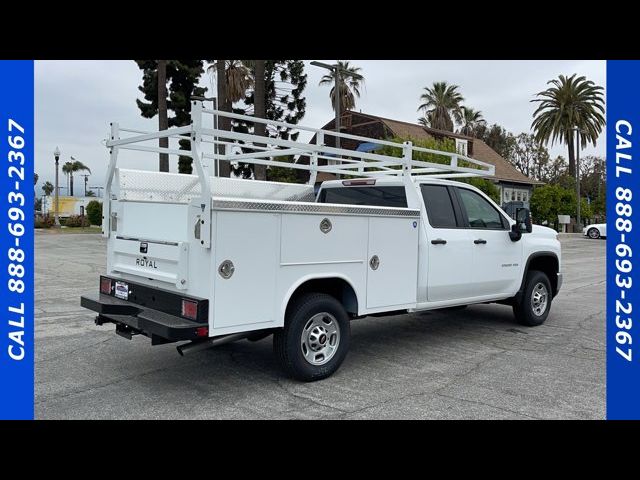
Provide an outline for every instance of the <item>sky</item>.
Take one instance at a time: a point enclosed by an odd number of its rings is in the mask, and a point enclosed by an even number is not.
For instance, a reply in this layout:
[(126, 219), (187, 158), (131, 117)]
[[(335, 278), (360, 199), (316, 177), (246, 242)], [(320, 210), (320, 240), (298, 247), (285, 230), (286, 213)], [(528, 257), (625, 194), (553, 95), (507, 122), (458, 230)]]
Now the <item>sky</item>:
[[(157, 130), (157, 119), (143, 119), (134, 100), (143, 96), (137, 89), (141, 82), (141, 71), (134, 62), (130, 61), (37, 61), (35, 67), (35, 170), (40, 177), (35, 194), (42, 195), (41, 185), (48, 180), (54, 183), (55, 167), (53, 152), (57, 145), (61, 152), (60, 164), (70, 160), (71, 155), (91, 168), (88, 187), (104, 185), (109, 156), (102, 142), (108, 135), (110, 122), (117, 122), (124, 127), (145, 130)], [(445, 81), (458, 85), (465, 99), (464, 104), (481, 111), (489, 124), (498, 123), (514, 134), (529, 132), (535, 104), (530, 101), (535, 93), (545, 89), (547, 81), (560, 75), (582, 74), (597, 84), (606, 87), (605, 61), (416, 61), (351, 60), (352, 64), (361, 67), (366, 84), (356, 104), (357, 111), (409, 122), (417, 122), (419, 98), (424, 88), (437, 81)], [(307, 100), (306, 115), (300, 123), (318, 129), (334, 117), (329, 95), (329, 87), (317, 85), (325, 71), (306, 62), (308, 82), (305, 94)], [(137, 159), (135, 154), (123, 153), (121, 167), (157, 169), (157, 155), (153, 154)], [(591, 144), (580, 155), (605, 155), (606, 143), (603, 131), (594, 148)], [(211, 96), (215, 86), (214, 79), (206, 72), (201, 79), (201, 84), (209, 89), (206, 95)], [(565, 145), (549, 145), (550, 154), (567, 156)], [(75, 195), (83, 195), (83, 178), (76, 176), (74, 190)], [(66, 186), (65, 176), (60, 173), (60, 186)], [(177, 158), (171, 163), (171, 171), (176, 171)], [(336, 60), (320, 60), (333, 64)], [(307, 141), (307, 137), (300, 135), (300, 140)]]

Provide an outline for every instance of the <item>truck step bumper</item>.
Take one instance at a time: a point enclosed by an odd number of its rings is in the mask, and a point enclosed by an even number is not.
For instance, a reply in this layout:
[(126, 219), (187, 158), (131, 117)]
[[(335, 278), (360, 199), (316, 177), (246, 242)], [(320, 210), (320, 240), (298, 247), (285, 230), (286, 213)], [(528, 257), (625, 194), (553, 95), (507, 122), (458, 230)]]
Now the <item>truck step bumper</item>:
[(101, 293), (81, 296), (81, 306), (98, 313), (96, 324), (112, 323), (116, 324), (116, 333), (130, 339), (133, 335), (142, 334), (151, 338), (153, 345), (178, 341), (199, 339), (208, 337), (208, 323), (197, 322), (142, 306)]

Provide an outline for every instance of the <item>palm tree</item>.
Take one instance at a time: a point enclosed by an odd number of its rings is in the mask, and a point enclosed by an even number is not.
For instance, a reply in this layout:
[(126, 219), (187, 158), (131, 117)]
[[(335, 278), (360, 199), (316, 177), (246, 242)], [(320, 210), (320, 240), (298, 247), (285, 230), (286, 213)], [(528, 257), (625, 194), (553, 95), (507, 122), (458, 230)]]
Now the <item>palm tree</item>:
[(583, 76), (576, 78), (577, 73), (569, 77), (562, 75), (548, 82), (552, 86), (545, 90), (536, 94), (537, 98), (530, 101), (539, 103), (538, 108), (534, 111), (532, 126), (537, 141), (552, 144), (557, 141), (567, 144), (569, 161), (569, 175), (573, 178), (575, 174), (575, 156), (574, 127), (578, 128), (580, 132), (580, 145), (583, 149), (590, 141), (595, 146), (598, 137), (605, 123), (604, 110), (603, 87), (597, 85)]
[[(168, 130), (168, 125), (167, 91), (167, 81), (166, 76), (167, 60), (158, 60), (157, 69), (157, 80), (158, 94), (157, 94), (159, 130)], [(166, 153), (159, 153), (159, 171), (164, 172), (169, 172), (169, 155)], [(159, 138), (159, 148), (169, 148), (169, 141), (167, 137)]]
[[(231, 112), (233, 103), (245, 98), (247, 90), (253, 86), (253, 78), (250, 70), (241, 60), (217, 60), (208, 67), (209, 72), (215, 69), (217, 81), (217, 109), (226, 112)], [(231, 130), (231, 122), (230, 118), (220, 117), (218, 127), (221, 130)], [(230, 167), (229, 162), (221, 162), (219, 176), (229, 177), (230, 173)]]
[[(80, 171), (87, 171), (91, 174), (91, 169), (81, 162), (74, 159), (74, 157), (71, 157), (72, 162), (66, 162), (65, 165), (69, 165), (68, 169), (70, 181), (69, 195), (72, 196), (74, 195), (73, 190), (73, 173)], [(62, 170), (64, 171), (64, 165)]]
[[(254, 66), (253, 70), (254, 76), (254, 116), (262, 119), (266, 118), (265, 68), (265, 60), (254, 60)], [(253, 165), (254, 177), (257, 180), (266, 180), (266, 165)], [(254, 132), (256, 135), (265, 136), (266, 130), (266, 125), (262, 123), (255, 123)]]
[(427, 116), (423, 116), (419, 118), (418, 117), (418, 122), (421, 126), (425, 127), (429, 127), (430, 125), (430, 121), (428, 117)]
[(481, 111), (475, 110), (470, 107), (461, 106), (461, 111), (460, 122), (462, 126), (459, 131), (460, 134), (470, 136), (475, 136), (477, 128), (481, 125), (486, 124)]
[[(360, 90), (364, 85), (364, 77), (361, 72), (362, 68), (351, 65), (349, 61), (339, 61), (333, 65), (339, 71), (340, 85), (339, 83), (340, 97), (340, 112), (344, 112), (355, 108), (355, 99), (360, 97)], [(335, 111), (335, 93), (336, 69), (333, 69), (330, 73), (324, 74), (318, 85), (332, 85), (330, 92), (330, 97), (332, 106)]]
[(52, 182), (46, 181), (41, 187), (45, 195), (48, 196), (50, 196), (54, 189), (54, 185), (50, 183)]
[(434, 82), (432, 87), (424, 87), (425, 92), (421, 95), (420, 99), (423, 103), (418, 107), (418, 110), (425, 110), (429, 125), (431, 128), (453, 132), (454, 126), (454, 120), (460, 121), (461, 117), (461, 104), (464, 100), (463, 96), (458, 92), (459, 86), (455, 85), (450, 85), (445, 82)]
[(69, 186), (70, 178), (73, 166), (72, 162), (66, 161), (63, 165), (61, 169), (64, 174), (66, 175), (67, 181), (67, 192), (68, 194), (70, 190)]

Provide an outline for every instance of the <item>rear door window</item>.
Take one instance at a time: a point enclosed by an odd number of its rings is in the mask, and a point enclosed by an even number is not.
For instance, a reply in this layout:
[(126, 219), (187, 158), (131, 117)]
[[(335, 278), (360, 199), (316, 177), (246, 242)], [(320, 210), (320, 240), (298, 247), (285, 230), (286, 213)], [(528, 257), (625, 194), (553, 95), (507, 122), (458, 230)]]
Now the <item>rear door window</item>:
[(405, 189), (401, 186), (361, 186), (357, 187), (347, 187), (327, 188), (322, 190), (320, 195), (319, 202), (323, 203), (376, 206), (407, 208), (407, 203)]
[(429, 221), (432, 227), (437, 228), (457, 228), (457, 223), (452, 199), (447, 187), (443, 185), (431, 185), (427, 184), (421, 186), (421, 189)]

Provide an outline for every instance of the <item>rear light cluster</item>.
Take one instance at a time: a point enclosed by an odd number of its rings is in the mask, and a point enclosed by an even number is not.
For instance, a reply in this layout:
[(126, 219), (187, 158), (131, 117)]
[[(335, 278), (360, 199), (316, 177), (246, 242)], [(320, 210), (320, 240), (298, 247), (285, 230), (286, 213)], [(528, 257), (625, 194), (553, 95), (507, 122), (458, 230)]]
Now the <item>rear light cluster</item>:
[(191, 320), (196, 320), (198, 315), (198, 302), (196, 301), (186, 299), (182, 299), (181, 315), (186, 318), (193, 319)]
[(100, 277), (100, 292), (104, 294), (109, 295), (112, 293), (112, 285), (113, 281), (109, 278), (104, 277)]

